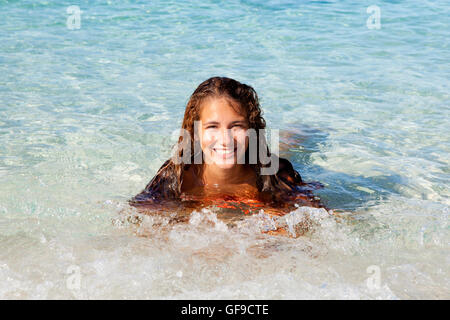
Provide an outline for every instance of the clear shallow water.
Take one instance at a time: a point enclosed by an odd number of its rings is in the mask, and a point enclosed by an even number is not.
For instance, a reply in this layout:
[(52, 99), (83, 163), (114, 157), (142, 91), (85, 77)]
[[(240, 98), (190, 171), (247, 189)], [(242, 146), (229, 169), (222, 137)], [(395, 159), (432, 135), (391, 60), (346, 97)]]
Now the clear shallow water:
[[(70, 30), (66, 28), (67, 7), (76, 3), (60, 1), (0, 1), (0, 280), (0, 297), (45, 299), (66, 298), (277, 298), (355, 298), (370, 299), (449, 298), (449, 147), (449, 7), (442, 2), (386, 1), (376, 3), (381, 9), (381, 30), (369, 30), (366, 26), (368, 1), (338, 1), (321, 2), (271, 1), (183, 2), (81, 1), (81, 30)], [(291, 214), (298, 218), (308, 214), (315, 221), (311, 233), (296, 239), (260, 235), (256, 227), (264, 220), (249, 221), (231, 229), (215, 219), (214, 210), (192, 215), (190, 224), (157, 229), (149, 219), (139, 228), (120, 223), (126, 200), (141, 190), (170, 153), (171, 134), (179, 128), (188, 97), (200, 82), (214, 75), (228, 76), (253, 86), (259, 94), (269, 128), (290, 130), (289, 147), (282, 150), (306, 180), (319, 180), (327, 186), (318, 193), (327, 205), (346, 219), (338, 219), (318, 210), (300, 208)], [(370, 265), (380, 269), (380, 286), (367, 286)], [(73, 288), (73, 270), (79, 270), (80, 287)]]

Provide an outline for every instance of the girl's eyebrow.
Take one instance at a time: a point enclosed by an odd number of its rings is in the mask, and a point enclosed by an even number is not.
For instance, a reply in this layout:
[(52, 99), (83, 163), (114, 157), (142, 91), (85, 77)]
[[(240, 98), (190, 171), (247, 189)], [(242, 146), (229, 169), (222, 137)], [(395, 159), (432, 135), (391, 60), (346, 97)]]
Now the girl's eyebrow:
[(203, 122), (203, 126), (211, 125), (212, 124), (216, 124), (214, 125), (220, 124), (216, 121), (209, 121), (204, 123)]
[(238, 121), (234, 121), (230, 124), (244, 124), (247, 122), (244, 120), (236, 120)]
[[(203, 126), (212, 125), (217, 125), (220, 123), (216, 121), (209, 121), (204, 123), (203, 122)], [(231, 125), (236, 124), (244, 124), (247, 122), (244, 120), (235, 120), (237, 121), (233, 121), (230, 123)]]

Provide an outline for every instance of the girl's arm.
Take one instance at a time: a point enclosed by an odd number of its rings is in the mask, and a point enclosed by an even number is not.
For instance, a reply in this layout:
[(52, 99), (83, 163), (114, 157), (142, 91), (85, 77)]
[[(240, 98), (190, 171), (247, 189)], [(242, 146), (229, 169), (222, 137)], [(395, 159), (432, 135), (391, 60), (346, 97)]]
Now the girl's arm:
[(159, 202), (162, 200), (173, 200), (177, 199), (177, 192), (178, 186), (177, 180), (175, 174), (174, 166), (173, 162), (169, 159), (162, 165), (155, 176), (147, 185), (144, 190), (129, 200), (129, 204), (133, 206), (137, 206), (146, 205)]

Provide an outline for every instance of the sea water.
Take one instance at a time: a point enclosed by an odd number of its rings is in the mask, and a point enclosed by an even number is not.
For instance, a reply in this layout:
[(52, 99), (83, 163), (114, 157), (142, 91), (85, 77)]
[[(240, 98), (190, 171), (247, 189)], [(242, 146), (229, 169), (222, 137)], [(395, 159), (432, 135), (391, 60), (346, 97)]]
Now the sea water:
[[(179, 1), (0, 1), (0, 298), (5, 299), (179, 299), (183, 298), (264, 299), (450, 299), (449, 256), (449, 74), (449, 5), (444, 1)], [(299, 207), (286, 217), (287, 224), (309, 217), (311, 230), (297, 238), (261, 234), (269, 218), (263, 213), (244, 219), (232, 227), (219, 219), (213, 208), (195, 211), (187, 223), (171, 225), (163, 218), (144, 217), (139, 226), (121, 218), (131, 211), (126, 201), (143, 188), (170, 154), (189, 96), (201, 81), (215, 75), (230, 77), (255, 87), (269, 128), (280, 130), (281, 154), (290, 159), (305, 181), (319, 181), (326, 186), (316, 193), (331, 211)]]

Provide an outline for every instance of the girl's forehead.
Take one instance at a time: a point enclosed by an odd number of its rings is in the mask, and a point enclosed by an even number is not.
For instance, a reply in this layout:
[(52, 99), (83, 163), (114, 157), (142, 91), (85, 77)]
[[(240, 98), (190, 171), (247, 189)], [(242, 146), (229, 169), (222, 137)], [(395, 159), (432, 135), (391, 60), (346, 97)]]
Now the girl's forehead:
[(246, 118), (246, 116), (242, 109), (240, 103), (230, 98), (222, 97), (209, 97), (202, 102), (200, 106), (200, 118), (215, 116), (230, 116), (242, 118)]

